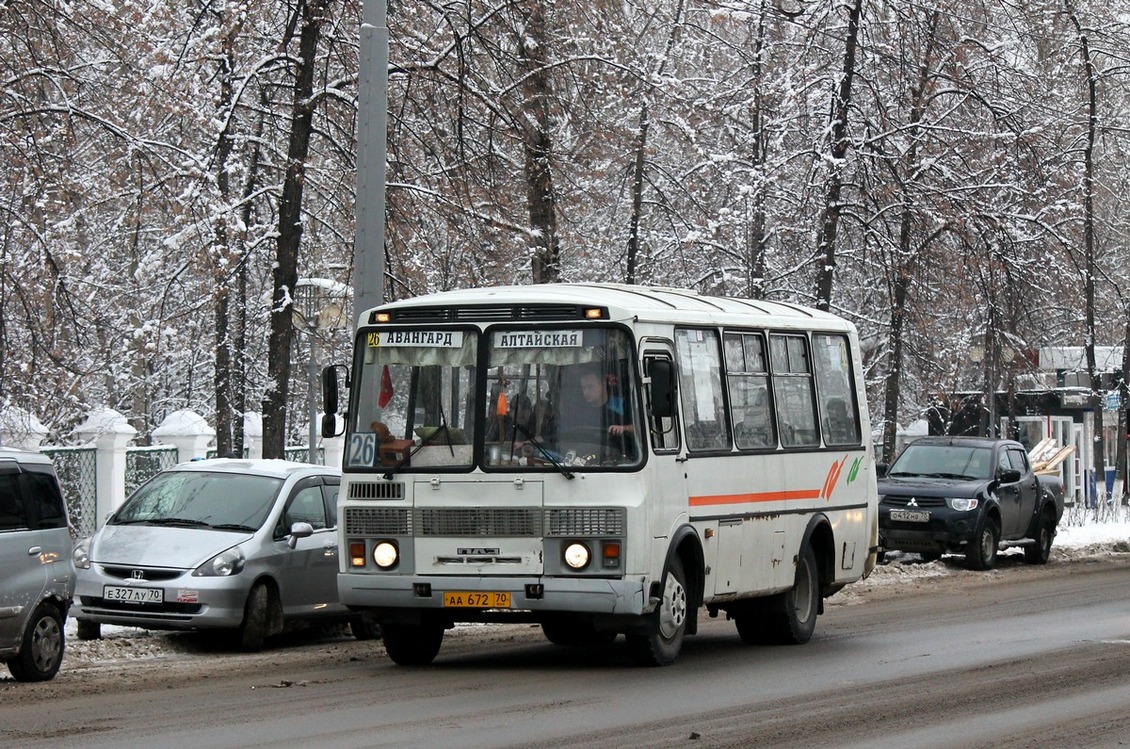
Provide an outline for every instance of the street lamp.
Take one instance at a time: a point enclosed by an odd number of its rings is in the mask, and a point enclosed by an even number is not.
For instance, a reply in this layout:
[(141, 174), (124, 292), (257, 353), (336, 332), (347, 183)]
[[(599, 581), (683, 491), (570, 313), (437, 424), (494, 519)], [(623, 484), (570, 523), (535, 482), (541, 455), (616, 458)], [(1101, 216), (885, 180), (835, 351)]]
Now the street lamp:
[(307, 368), (309, 423), (309, 444), (308, 463), (317, 463), (318, 412), (316, 394), (318, 377), (317, 346), (319, 331), (329, 331), (346, 326), (348, 321), (345, 315), (345, 305), (348, 289), (345, 285), (328, 279), (309, 278), (298, 280), (295, 286), (292, 303), (293, 320), (296, 327), (309, 335), (309, 354)]

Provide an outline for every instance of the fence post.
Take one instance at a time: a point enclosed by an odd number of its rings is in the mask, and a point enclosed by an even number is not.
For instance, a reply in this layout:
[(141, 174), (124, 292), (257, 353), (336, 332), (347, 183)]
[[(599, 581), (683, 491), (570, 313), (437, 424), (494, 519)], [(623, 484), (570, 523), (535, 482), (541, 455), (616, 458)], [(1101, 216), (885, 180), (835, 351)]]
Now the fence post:
[(31, 451), (39, 451), (43, 441), (49, 431), (38, 419), (35, 415), (18, 407), (11, 406), (0, 412), (0, 445)]
[(244, 443), (249, 458), (262, 458), (262, 436), (263, 432), (262, 423), (262, 415), (257, 412), (244, 412)]
[(153, 437), (160, 443), (176, 446), (178, 453), (178, 462), (186, 462), (198, 458), (207, 457), (207, 448), (214, 438), (216, 433), (203, 417), (191, 410), (179, 410), (169, 414), (153, 432)]
[[(326, 466), (337, 468), (342, 468), (345, 449), (345, 443), (343, 433), (335, 437), (322, 437), (322, 444), (324, 455), (323, 461)], [(336, 417), (338, 428), (341, 428), (341, 419), (340, 416)]]
[(97, 528), (102, 526), (107, 515), (119, 507), (125, 501), (126, 471), (126, 447), (137, 434), (137, 430), (131, 426), (125, 416), (113, 409), (101, 408), (90, 412), (85, 422), (73, 431), (87, 445), (93, 445), (96, 449), (96, 496), (95, 521)]

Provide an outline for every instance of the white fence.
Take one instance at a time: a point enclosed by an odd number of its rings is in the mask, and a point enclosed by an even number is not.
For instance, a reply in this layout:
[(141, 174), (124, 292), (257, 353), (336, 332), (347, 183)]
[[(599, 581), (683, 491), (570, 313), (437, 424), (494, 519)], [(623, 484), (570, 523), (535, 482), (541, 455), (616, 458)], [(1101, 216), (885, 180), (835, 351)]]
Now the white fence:
[[(0, 445), (41, 452), (52, 458), (66, 497), (72, 523), (82, 536), (92, 534), (107, 515), (116, 509), (134, 489), (158, 471), (177, 463), (215, 456), (215, 430), (199, 415), (190, 410), (171, 413), (152, 434), (156, 446), (135, 446), (137, 431), (122, 414), (111, 409), (97, 409), (73, 432), (80, 445), (64, 447), (42, 444), (48, 431), (34, 415), (13, 408), (0, 413)], [(259, 414), (246, 414), (244, 421), (245, 458), (262, 458), (262, 426)], [(323, 439), (317, 447), (319, 462), (326, 465), (341, 466), (344, 441), (340, 438)], [(309, 453), (308, 445), (286, 448), (287, 459), (305, 463)]]

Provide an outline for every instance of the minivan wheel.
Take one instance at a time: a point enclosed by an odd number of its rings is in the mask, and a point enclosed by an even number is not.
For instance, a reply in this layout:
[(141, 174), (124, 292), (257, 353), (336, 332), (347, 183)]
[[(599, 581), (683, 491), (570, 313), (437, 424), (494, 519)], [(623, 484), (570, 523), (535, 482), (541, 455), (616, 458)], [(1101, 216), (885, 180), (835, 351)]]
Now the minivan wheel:
[(62, 616), (57, 608), (49, 603), (43, 602), (37, 606), (29, 620), (23, 635), (20, 651), (16, 657), (8, 662), (9, 669), (16, 680), (27, 682), (51, 680), (60, 668), (65, 646), (65, 639)]
[(79, 619), (77, 622), (77, 636), (80, 641), (91, 641), (101, 639), (101, 626), (99, 622)]
[(238, 646), (244, 652), (258, 652), (263, 649), (269, 620), (269, 614), (268, 609), (270, 596), (266, 586), (262, 583), (256, 583), (249, 594), (245, 605), (244, 618), (238, 630)]

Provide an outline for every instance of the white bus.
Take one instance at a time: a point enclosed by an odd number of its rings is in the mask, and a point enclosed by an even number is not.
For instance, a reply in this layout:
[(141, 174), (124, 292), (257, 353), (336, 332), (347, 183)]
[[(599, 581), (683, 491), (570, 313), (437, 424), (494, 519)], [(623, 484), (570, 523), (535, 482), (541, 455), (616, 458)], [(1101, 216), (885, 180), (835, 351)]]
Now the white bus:
[[(877, 492), (859, 347), (854, 325), (830, 314), (789, 304), (705, 296), (686, 290), (605, 284), (557, 284), (452, 291), (387, 304), (365, 312), (357, 334), (345, 423), (344, 475), (339, 496), (340, 600), (380, 622), (388, 655), (398, 664), (421, 665), (436, 658), (446, 629), (463, 622), (534, 622), (556, 644), (608, 643), (623, 633), (631, 661), (652, 666), (673, 663), (702, 611), (734, 620), (742, 642), (804, 643), (810, 638), (825, 598), (871, 572), (877, 559)], [(338, 368), (328, 367), (323, 376), (327, 437), (336, 430)]]

